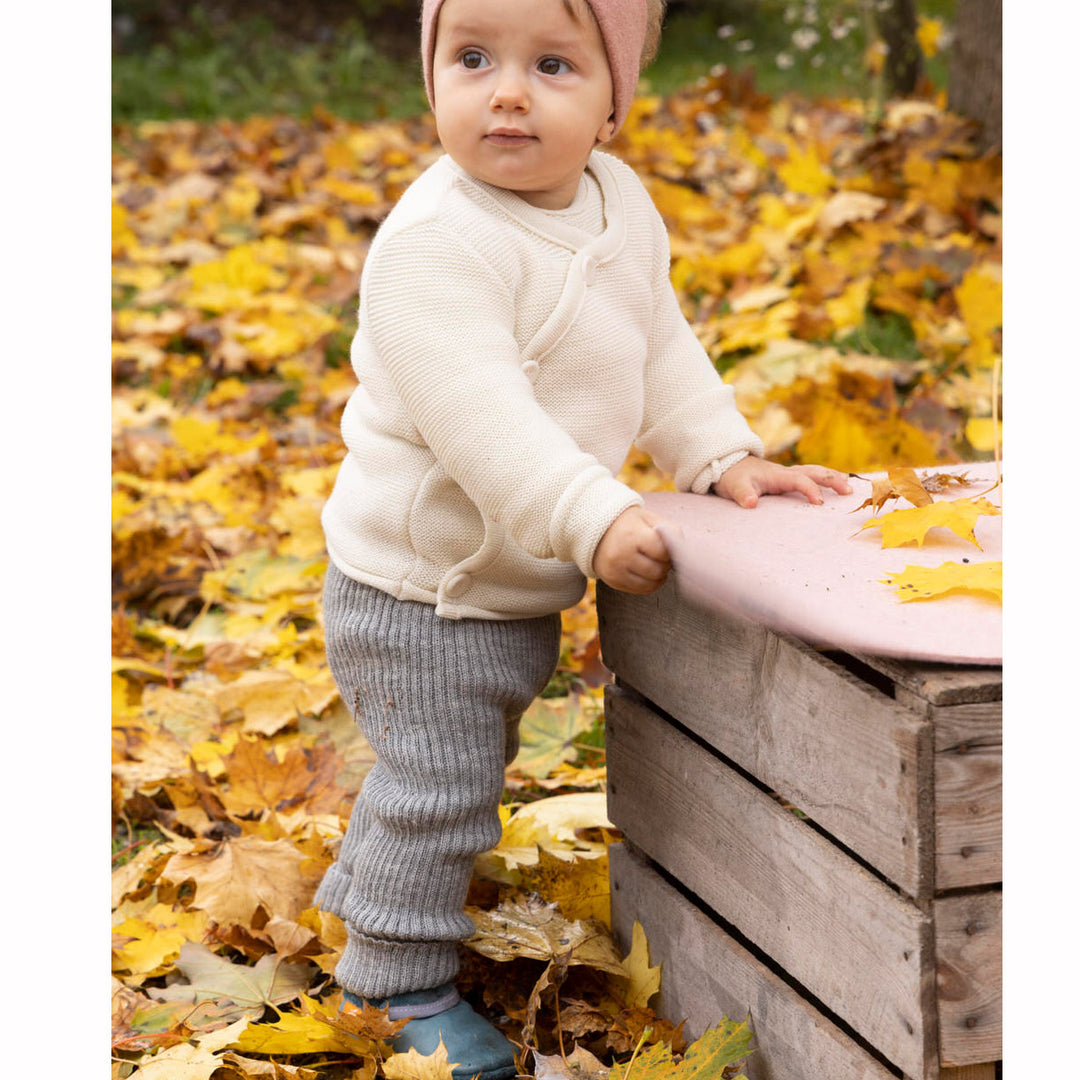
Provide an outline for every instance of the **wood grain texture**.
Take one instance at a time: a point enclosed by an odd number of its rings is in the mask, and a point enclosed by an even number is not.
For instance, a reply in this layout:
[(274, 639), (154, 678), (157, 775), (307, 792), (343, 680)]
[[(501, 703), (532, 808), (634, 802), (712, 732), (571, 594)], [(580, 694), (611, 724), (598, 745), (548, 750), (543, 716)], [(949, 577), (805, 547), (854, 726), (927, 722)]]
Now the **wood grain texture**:
[(927, 721), (798, 641), (777, 636), (738, 616), (705, 610), (682, 602), (677, 589), (670, 585), (649, 597), (636, 597), (598, 586), (597, 599), (604, 662), (625, 682), (797, 807), (908, 894), (925, 900), (933, 893), (934, 845), (932, 794), (932, 729)]
[(634, 921), (641, 923), (649, 943), (651, 965), (662, 965), (660, 993), (654, 1004), (660, 1014), (675, 1023), (686, 1020), (684, 1032), (693, 1040), (724, 1016), (740, 1021), (747, 1018), (754, 1033), (754, 1050), (743, 1069), (749, 1080), (893, 1080), (893, 1074), (758, 960), (662, 878), (630, 844), (616, 844), (610, 850), (613, 928), (625, 952), (630, 949)]
[(1002, 718), (1001, 701), (930, 707), (929, 718), (934, 726), (935, 747), (936, 891), (1001, 883), (1002, 878)]
[(1002, 894), (996, 890), (941, 898), (934, 901), (941, 1062), (949, 1066), (991, 1062), (1002, 1058)]
[(939, 1080), (995, 1080), (996, 1072), (994, 1062), (940, 1069)]
[(607, 700), (608, 805), (610, 817), (631, 841), (728, 921), (832, 1011), (842, 1017), (872, 1045), (911, 1076), (924, 1077), (929, 1061), (937, 1062), (932, 925), (926, 914), (685, 734), (624, 691), (609, 686)]

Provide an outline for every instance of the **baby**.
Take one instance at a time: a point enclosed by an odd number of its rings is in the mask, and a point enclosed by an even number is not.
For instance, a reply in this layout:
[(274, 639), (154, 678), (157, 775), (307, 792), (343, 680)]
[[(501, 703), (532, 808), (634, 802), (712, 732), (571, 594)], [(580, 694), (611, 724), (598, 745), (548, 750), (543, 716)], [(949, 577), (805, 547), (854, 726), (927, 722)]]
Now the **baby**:
[(844, 476), (816, 466), (784, 467), (770, 462), (680, 311), (669, 280), (669, 248), (662, 221), (632, 169), (596, 148), (613, 137), (627, 115), (641, 64), (655, 53), (664, 4), (653, 0), (423, 0), (421, 58), (444, 155), (412, 185), (378, 231), (365, 262), (352, 359), (359, 383), (344, 412), (341, 429), (348, 451), (322, 518), (330, 557), (324, 599), (327, 653), (338, 687), (378, 757), (357, 800), (337, 861), (320, 886), (316, 901), (347, 923), (348, 943), (335, 973), (349, 1003), (387, 1005), (392, 1018), (412, 1017), (394, 1047), (430, 1053), (443, 1039), (456, 1077), (501, 1080), (516, 1075), (513, 1045), (457, 995), (458, 943), (474, 931), (463, 909), (475, 855), (497, 844), (505, 765), (516, 755), (519, 717), (551, 677), (559, 654), (560, 611), (578, 602), (591, 575), (620, 590), (642, 594), (661, 588), (672, 565), (655, 517), (616, 475), (633, 443), (673, 475), (679, 490), (720, 495), (752, 508), (760, 495), (797, 492), (820, 504), (823, 487), (847, 494)]

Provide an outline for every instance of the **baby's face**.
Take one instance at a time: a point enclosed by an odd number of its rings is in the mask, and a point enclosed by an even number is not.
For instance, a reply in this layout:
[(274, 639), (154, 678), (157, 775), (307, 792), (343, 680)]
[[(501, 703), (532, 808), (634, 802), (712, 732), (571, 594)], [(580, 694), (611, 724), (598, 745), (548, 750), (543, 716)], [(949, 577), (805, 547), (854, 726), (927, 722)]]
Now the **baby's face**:
[(444, 0), (438, 16), (433, 69), (434, 107), (439, 137), (445, 150), (466, 171), (485, 182), (514, 191), (533, 205), (561, 209), (571, 203), (592, 148), (614, 134), (612, 82), (600, 30), (585, 6), (576, 20), (559, 0)]

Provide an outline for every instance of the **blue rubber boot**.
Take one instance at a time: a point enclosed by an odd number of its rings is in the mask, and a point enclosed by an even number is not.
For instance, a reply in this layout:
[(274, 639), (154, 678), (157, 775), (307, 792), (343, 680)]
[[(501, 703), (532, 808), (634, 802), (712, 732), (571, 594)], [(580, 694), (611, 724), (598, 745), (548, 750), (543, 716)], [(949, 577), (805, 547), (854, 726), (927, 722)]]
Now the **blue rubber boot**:
[[(387, 1007), (390, 1020), (412, 1017), (392, 1043), (395, 1052), (406, 1052), (411, 1048), (424, 1055), (435, 1053), (441, 1040), (447, 1051), (447, 1060), (456, 1066), (452, 1069), (453, 1080), (512, 1080), (518, 1075), (513, 1044), (493, 1025), (474, 1011), (460, 996), (451, 982), (435, 988), (400, 994), (384, 999), (367, 999), (367, 1004), (380, 1008)], [(361, 1008), (366, 1001), (346, 990), (344, 999)]]

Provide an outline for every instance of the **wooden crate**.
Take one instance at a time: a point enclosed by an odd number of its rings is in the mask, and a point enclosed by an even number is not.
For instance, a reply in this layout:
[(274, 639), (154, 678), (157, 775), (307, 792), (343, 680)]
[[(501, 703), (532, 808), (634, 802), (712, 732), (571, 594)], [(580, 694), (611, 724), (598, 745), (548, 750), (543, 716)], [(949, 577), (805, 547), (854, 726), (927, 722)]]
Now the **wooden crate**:
[(603, 661), (617, 676), (607, 696), (608, 815), (627, 840), (612, 851), (613, 919), (624, 946), (637, 919), (664, 971), (659, 1010), (695, 1034), (725, 1015), (751, 1021), (758, 1047), (747, 1063), (750, 1080), (881, 1080), (899, 1075), (917, 1080), (992, 1080), (1001, 1049), (1001, 671), (821, 653), (733, 615), (694, 607), (680, 599), (676, 578), (649, 598), (597, 589)]

